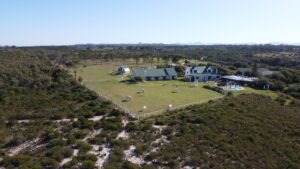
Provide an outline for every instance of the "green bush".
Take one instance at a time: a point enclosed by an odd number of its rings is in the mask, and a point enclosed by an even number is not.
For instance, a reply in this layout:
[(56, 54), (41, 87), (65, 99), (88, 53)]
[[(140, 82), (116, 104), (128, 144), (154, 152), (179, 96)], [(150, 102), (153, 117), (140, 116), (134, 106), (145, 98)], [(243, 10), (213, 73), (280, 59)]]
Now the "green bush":
[(207, 89), (212, 90), (221, 94), (225, 95), (226, 93), (223, 89), (215, 86), (204, 85), (204, 86), (202, 87)]
[(143, 81), (143, 78), (141, 77), (135, 77), (136, 82), (137, 81), (141, 81), (139, 82)]
[(81, 161), (88, 161), (86, 160), (96, 162), (98, 158), (97, 157), (96, 155), (88, 153), (80, 153), (77, 159), (79, 159)]
[(47, 157), (43, 157), (40, 162), (43, 167), (43, 168), (52, 169), (58, 168), (59, 164), (58, 162), (53, 159)]
[(76, 144), (76, 146), (80, 151), (81, 152), (87, 152), (92, 149), (91, 145), (88, 144), (82, 141), (78, 141)]
[(63, 151), (62, 153), (64, 158), (67, 158), (72, 156), (73, 154), (73, 149), (68, 147), (64, 148), (63, 148), (62, 152)]
[(56, 146), (56, 147), (51, 148), (50, 150), (46, 155), (51, 158), (54, 159), (59, 162), (64, 159), (63, 152), (63, 148), (61, 147)]
[(55, 140), (51, 140), (47, 145), (48, 148), (51, 148), (57, 146), (63, 147), (62, 146), (66, 145), (66, 141), (61, 139), (53, 139)]
[(147, 146), (143, 144), (137, 143), (139, 144), (136, 144), (135, 154), (136, 153), (138, 155), (142, 155), (145, 150), (146, 150)]
[(122, 168), (125, 169), (139, 169), (140, 167), (139, 166), (128, 161), (125, 161), (123, 164)]
[(84, 161), (80, 167), (80, 169), (92, 169), (97, 168), (95, 166), (95, 162), (90, 160), (85, 160), (87, 161)]
[(19, 167), (24, 165), (32, 159), (32, 157), (27, 155), (20, 155), (15, 157), (14, 157), (10, 159), (9, 163), (13, 165), (15, 167)]

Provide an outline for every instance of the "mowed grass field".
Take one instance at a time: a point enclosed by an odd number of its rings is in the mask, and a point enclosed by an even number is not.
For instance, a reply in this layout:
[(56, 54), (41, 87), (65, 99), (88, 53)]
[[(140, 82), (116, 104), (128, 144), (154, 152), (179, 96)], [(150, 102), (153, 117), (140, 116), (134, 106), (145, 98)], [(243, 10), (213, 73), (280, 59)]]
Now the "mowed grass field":
[(237, 95), (238, 94), (243, 94), (241, 93), (247, 94), (254, 93), (267, 96), (271, 97), (272, 99), (276, 99), (278, 97), (278, 93), (274, 92), (275, 91), (265, 90), (259, 90), (248, 87), (243, 87), (246, 89), (243, 91), (233, 91), (233, 93)]
[[(166, 109), (170, 104), (174, 107), (197, 102), (205, 102), (211, 99), (221, 97), (221, 94), (204, 88), (202, 86), (208, 83), (202, 82), (200, 82), (198, 87), (194, 87), (194, 83), (185, 82), (180, 80), (158, 81), (152, 81), (133, 83), (128, 82), (129, 76), (125, 77), (118, 75), (114, 75), (118, 67), (122, 65), (128, 65), (131, 67), (139, 67), (150, 66), (149, 63), (144, 63), (136, 65), (133, 61), (121, 62), (116, 61), (112, 62), (104, 62), (96, 64), (86, 64), (86, 66), (82, 65), (76, 68), (77, 76), (83, 77), (83, 84), (87, 87), (108, 98), (114, 102), (131, 111), (139, 114), (143, 114), (164, 109)], [(255, 93), (269, 96), (275, 98), (278, 96), (275, 92), (261, 90), (257, 90), (247, 87), (245, 91), (234, 91), (233, 93), (236, 95), (244, 93)], [(124, 102), (125, 96), (132, 96), (132, 101)], [(138, 91), (143, 88), (145, 92), (139, 95)], [(175, 88), (178, 88), (178, 92), (174, 94)], [(144, 106), (148, 107), (142, 112)], [(209, 83), (211, 86), (214, 83)]]
[[(172, 104), (173, 107), (191, 103), (204, 101), (221, 96), (219, 93), (209, 90), (202, 88), (205, 83), (199, 83), (199, 87), (191, 87), (191, 84), (188, 82), (184, 82), (179, 80), (161, 81), (153, 81), (134, 83), (122, 82), (121, 76), (111, 74), (113, 71), (117, 70), (117, 66), (110, 64), (102, 64), (100, 65), (90, 65), (85, 67), (81, 66), (76, 69), (77, 75), (82, 77), (84, 85), (100, 94), (105, 96), (109, 98), (114, 102), (121, 105), (126, 108), (133, 112), (141, 114), (155, 111), (163, 109), (166, 109), (168, 105)], [(131, 96), (132, 100), (128, 102), (123, 102), (125, 96)], [(145, 92), (143, 94), (139, 94), (138, 91), (143, 88)], [(147, 109), (145, 111), (141, 112), (143, 106), (147, 106)], [(178, 88), (178, 92), (174, 93), (175, 88)], [(124, 80), (129, 79), (129, 77), (125, 77)]]

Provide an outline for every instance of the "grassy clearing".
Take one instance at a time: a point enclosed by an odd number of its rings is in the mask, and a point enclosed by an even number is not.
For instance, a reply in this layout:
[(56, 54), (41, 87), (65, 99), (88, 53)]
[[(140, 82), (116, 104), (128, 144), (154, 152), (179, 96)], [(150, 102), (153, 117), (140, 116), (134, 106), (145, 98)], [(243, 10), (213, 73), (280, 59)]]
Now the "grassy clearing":
[[(92, 65), (90, 64), (93, 62), (85, 63), (86, 66), (80, 66), (76, 69), (78, 78), (80, 75), (83, 79), (83, 83), (89, 88), (109, 98), (114, 102), (136, 113), (143, 114), (167, 108), (170, 103), (174, 107), (192, 103), (204, 101), (221, 96), (219, 93), (205, 89), (202, 86), (208, 83), (200, 82), (198, 87), (192, 87), (194, 83), (184, 82), (180, 80), (166, 81), (152, 81), (136, 83), (131, 83), (122, 81), (129, 79), (129, 76), (123, 78), (120, 76), (113, 74), (121, 64), (128, 65), (132, 67), (140, 66), (138, 67), (149, 66), (149, 63), (140, 63), (137, 65), (134, 60), (127, 60), (125, 64), (124, 61), (118, 61), (111, 62), (103, 62)], [(247, 87), (245, 91), (232, 91), (236, 95), (246, 93), (255, 93), (269, 96), (274, 99), (279, 96), (275, 93), (270, 91), (258, 90)], [(132, 100), (128, 102), (122, 102), (126, 96), (131, 96)], [(145, 90), (145, 94), (139, 94), (138, 91), (143, 88)], [(141, 111), (143, 106), (147, 106), (147, 110)], [(178, 93), (174, 93), (175, 88), (178, 88), (179, 92)], [(159, 64), (158, 62), (153, 64)], [(209, 84), (213, 86), (213, 83)]]
[[(199, 87), (191, 87), (189, 83), (178, 80), (170, 81), (153, 81), (142, 83), (134, 83), (122, 82), (121, 76), (111, 75), (112, 71), (116, 70), (117, 66), (109, 64), (102, 64), (100, 65), (91, 65), (85, 67), (81, 66), (76, 69), (77, 73), (77, 76), (81, 76), (85, 85), (91, 89), (111, 99), (116, 103), (121, 105), (125, 107), (134, 112), (138, 112), (141, 114), (156, 111), (161, 109), (165, 109), (170, 103), (174, 106), (178, 106), (195, 102), (200, 102), (208, 99), (217, 97), (221, 95), (219, 93), (202, 88), (205, 83), (199, 83)], [(128, 102), (121, 101), (127, 96), (131, 96), (132, 100)], [(136, 93), (142, 88), (145, 90), (145, 94), (140, 94)], [(142, 106), (147, 106), (146, 110), (142, 112), (139, 111), (144, 107)], [(173, 92), (177, 86), (179, 93), (173, 93)], [(123, 78), (128, 80), (128, 77)]]

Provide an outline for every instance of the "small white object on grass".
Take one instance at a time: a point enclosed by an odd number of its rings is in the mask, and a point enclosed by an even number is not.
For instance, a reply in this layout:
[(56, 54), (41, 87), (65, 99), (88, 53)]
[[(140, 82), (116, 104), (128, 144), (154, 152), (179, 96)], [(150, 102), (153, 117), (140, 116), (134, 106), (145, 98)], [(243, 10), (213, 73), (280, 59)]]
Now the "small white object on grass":
[(140, 93), (144, 93), (144, 88), (142, 88), (137, 92)]
[(125, 99), (125, 101), (131, 101), (132, 97), (130, 96), (126, 96)]
[(141, 110), (139, 111), (141, 112), (145, 111), (147, 108), (147, 106), (143, 106)]
[(172, 107), (172, 104), (170, 104), (169, 106), (168, 104), (167, 111), (170, 111)]

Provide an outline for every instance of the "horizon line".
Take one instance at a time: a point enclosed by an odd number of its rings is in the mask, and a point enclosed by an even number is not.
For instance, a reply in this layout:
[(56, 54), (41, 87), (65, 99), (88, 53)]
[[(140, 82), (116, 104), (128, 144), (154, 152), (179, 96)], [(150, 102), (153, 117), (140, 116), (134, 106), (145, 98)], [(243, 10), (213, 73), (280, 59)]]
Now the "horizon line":
[(154, 42), (150, 43), (144, 42), (139, 42), (135, 43), (83, 43), (63, 44), (52, 44), (46, 45), (0, 45), (0, 47), (44, 47), (52, 47), (71, 46), (85, 46), (92, 45), (90, 46), (105, 45), (136, 45), (134, 46), (143, 45), (165, 45), (184, 46), (205, 46), (230, 45), (234, 46), (234, 45), (238, 46), (239, 45), (246, 45), (250, 46), (263, 45), (269, 45), (278, 46), (282, 45), (291, 46), (300, 46), (300, 42), (291, 43), (279, 42), (258, 43), (254, 42), (242, 43), (205, 43), (199, 42), (183, 43), (177, 42), (179, 43), (166, 43)]

